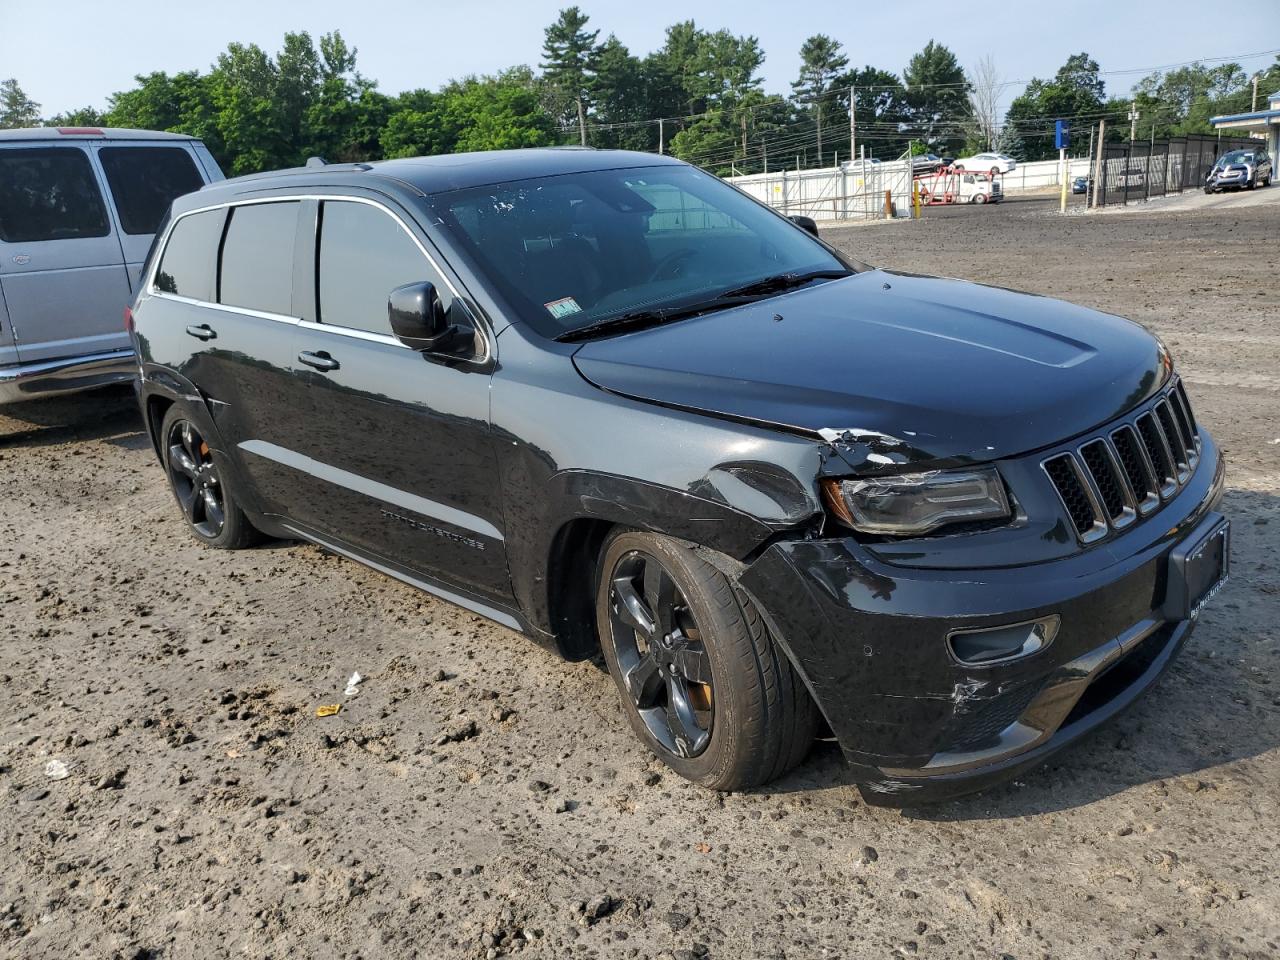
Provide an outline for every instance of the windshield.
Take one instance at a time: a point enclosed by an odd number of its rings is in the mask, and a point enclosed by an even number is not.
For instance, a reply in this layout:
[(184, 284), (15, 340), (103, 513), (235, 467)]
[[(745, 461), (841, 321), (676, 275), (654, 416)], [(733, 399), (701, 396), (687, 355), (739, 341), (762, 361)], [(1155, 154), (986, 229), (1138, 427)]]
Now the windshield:
[(847, 272), (851, 269), (811, 236), (713, 176), (688, 166), (663, 166), (587, 172), (510, 182), (444, 193), (433, 198), (432, 210), (480, 272), (490, 279), (525, 321), (543, 336), (555, 338), (623, 316), (698, 303), (766, 278), (822, 272)]
[(1223, 155), (1219, 162), (1221, 166), (1232, 163), (1243, 163), (1252, 161), (1254, 156), (1251, 151), (1239, 150), (1235, 150)]

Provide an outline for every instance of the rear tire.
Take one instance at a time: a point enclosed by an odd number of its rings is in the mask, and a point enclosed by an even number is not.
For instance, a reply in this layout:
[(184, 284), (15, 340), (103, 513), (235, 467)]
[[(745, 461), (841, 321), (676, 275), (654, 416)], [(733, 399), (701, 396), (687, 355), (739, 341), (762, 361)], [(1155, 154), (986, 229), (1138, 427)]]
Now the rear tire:
[(242, 549), (261, 541), (261, 535), (253, 526), (239, 505), (225, 471), (215, 459), (212, 449), (198, 427), (178, 405), (174, 403), (164, 416), (160, 430), (162, 463), (171, 488), (189, 530), (198, 540), (215, 549)]
[[(602, 550), (597, 582), (597, 621), (604, 658), (619, 690), (623, 709), (637, 736), (669, 767), (688, 780), (713, 790), (739, 790), (763, 784), (782, 776), (802, 761), (814, 740), (818, 717), (816, 707), (785, 654), (773, 641), (759, 611), (700, 550), (685, 542), (654, 534), (622, 530), (607, 540)], [(693, 703), (699, 726), (692, 729), (679, 720)], [(646, 657), (658, 663), (657, 669), (646, 663)], [(689, 682), (693, 675), (709, 683)]]

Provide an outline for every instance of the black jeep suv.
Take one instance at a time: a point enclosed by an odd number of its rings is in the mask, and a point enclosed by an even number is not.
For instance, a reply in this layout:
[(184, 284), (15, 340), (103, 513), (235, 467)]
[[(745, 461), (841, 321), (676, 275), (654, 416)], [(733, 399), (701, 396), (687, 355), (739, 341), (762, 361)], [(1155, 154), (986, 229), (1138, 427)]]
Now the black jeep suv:
[(162, 229), (129, 319), (140, 363), (140, 401), (162, 465), (192, 532), (212, 547), (244, 547), (260, 534), (313, 541), (531, 636), (573, 659), (603, 653), (635, 733), (680, 775), (717, 790), (764, 783), (797, 765), (820, 730), (836, 738), (868, 795), (887, 802), (920, 801), (971, 790), (1035, 764), (1119, 711), (1150, 687), (1186, 640), (1201, 606), (1226, 577), (1228, 524), (1216, 511), (1224, 469), (1159, 341), (1132, 322), (1052, 300), (969, 283), (878, 270), (850, 261), (802, 228), (703, 171), (660, 155), (553, 148), (317, 167), (227, 181), (179, 199)]

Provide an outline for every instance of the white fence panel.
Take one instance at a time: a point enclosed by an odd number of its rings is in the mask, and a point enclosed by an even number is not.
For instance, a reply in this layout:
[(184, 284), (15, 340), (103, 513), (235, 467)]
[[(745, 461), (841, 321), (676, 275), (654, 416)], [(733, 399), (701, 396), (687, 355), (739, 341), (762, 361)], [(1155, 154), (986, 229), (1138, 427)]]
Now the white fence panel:
[[(825, 168), (796, 171), (787, 170), (726, 178), (748, 194), (789, 215), (802, 214), (817, 220), (833, 220), (851, 218), (879, 218), (884, 216), (885, 192), (889, 191), (898, 216), (908, 216), (911, 202), (912, 180), (905, 160), (869, 165), (864, 171), (857, 164), (847, 168)], [(1022, 164), (1000, 178), (1005, 194), (1061, 186), (1059, 161), (1053, 160)], [(1068, 161), (1068, 178), (1090, 175), (1091, 160), (1083, 158)]]

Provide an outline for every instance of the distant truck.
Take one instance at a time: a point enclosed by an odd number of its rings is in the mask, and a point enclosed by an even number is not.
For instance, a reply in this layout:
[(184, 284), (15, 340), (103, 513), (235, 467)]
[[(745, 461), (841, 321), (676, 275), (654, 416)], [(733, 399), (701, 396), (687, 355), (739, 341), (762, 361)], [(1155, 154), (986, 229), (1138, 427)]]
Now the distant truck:
[(942, 168), (935, 173), (916, 176), (916, 182), (922, 203), (928, 205), (954, 204), (959, 203), (981, 204), (998, 202), (1003, 199), (1003, 192), (998, 177), (982, 172), (964, 172), (949, 168)]
[(201, 140), (173, 133), (103, 128), (64, 127), (0, 131), (0, 404), (83, 390), (133, 378), (137, 366), (123, 319), (124, 311), (138, 290), (138, 276), (155, 234), (173, 199), (225, 177)]

